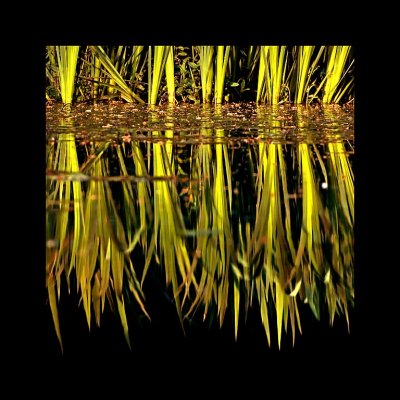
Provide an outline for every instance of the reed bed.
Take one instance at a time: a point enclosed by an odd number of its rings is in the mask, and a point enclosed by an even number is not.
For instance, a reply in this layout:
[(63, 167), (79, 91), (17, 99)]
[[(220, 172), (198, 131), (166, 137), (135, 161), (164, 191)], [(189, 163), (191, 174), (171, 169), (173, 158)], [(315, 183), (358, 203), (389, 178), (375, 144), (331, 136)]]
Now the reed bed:
[(255, 101), (269, 104), (292, 103), (344, 103), (354, 100), (354, 58), (352, 46), (191, 46), (193, 48), (178, 46), (48, 46), (46, 56), (46, 96), (48, 100), (56, 100), (69, 104), (73, 102), (96, 101), (111, 98), (119, 98), (124, 101), (153, 104), (183, 102), (220, 104), (229, 101)]

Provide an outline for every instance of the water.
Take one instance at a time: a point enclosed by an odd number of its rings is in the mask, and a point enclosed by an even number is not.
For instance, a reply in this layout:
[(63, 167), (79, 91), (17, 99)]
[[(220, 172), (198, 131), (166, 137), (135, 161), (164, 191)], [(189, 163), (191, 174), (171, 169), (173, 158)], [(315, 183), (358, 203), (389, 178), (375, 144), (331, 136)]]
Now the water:
[(49, 138), (62, 132), (74, 133), (79, 140), (115, 140), (133, 132), (137, 132), (142, 140), (152, 140), (147, 133), (152, 131), (173, 129), (175, 135), (179, 135), (179, 140), (198, 140), (202, 138), (201, 129), (225, 129), (227, 138), (233, 140), (238, 137), (253, 138), (269, 138), (283, 142), (305, 142), (316, 143), (337, 140), (354, 140), (354, 111), (352, 106), (341, 107), (337, 106), (313, 107), (297, 106), (257, 106), (253, 103), (228, 104), (219, 106), (201, 105), (182, 105), (178, 107), (163, 106), (153, 107), (137, 104), (124, 104), (113, 102), (95, 106), (82, 104), (75, 106), (73, 113), (68, 119), (69, 124), (65, 124), (65, 116), (62, 105), (58, 104), (48, 105), (46, 116), (46, 130)]
[(51, 304), (66, 283), (77, 288), (89, 324), (99, 323), (104, 305), (111, 302), (119, 315), (127, 340), (129, 340), (127, 317), (130, 304), (135, 304), (137, 315), (148, 315), (146, 303), (146, 281), (160, 278), (162, 290), (174, 306), (183, 326), (189, 322), (214, 319), (221, 327), (229, 314), (236, 335), (250, 309), (257, 309), (268, 339), (279, 343), (285, 331), (292, 333), (293, 340), (301, 325), (300, 307), (306, 305), (317, 320), (325, 313), (332, 324), (338, 314), (349, 323), (348, 313), (354, 302), (353, 273), (354, 180), (352, 169), (354, 146), (353, 107), (271, 107), (248, 104), (207, 107), (200, 106), (152, 107), (111, 103), (94, 106), (80, 105), (67, 118), (59, 105), (49, 106), (47, 112), (47, 208), (46, 219), (47, 279)]

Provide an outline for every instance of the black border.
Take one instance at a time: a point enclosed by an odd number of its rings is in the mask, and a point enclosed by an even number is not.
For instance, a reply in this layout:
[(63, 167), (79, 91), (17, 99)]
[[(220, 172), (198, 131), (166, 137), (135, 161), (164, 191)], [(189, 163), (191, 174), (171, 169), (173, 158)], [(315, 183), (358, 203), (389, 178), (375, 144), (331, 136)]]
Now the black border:
[[(182, 374), (189, 374), (190, 370), (200, 372), (200, 365), (208, 364), (210, 374), (220, 371), (236, 371), (252, 377), (252, 372), (258, 376), (265, 372), (295, 370), (304, 372), (310, 367), (317, 376), (334, 373), (337, 379), (354, 379), (354, 373), (377, 371), (372, 359), (378, 354), (376, 347), (381, 327), (375, 291), (376, 277), (372, 270), (382, 265), (381, 254), (377, 252), (375, 243), (376, 235), (371, 235), (368, 227), (373, 226), (371, 214), (375, 208), (377, 196), (369, 184), (376, 160), (372, 156), (370, 139), (374, 133), (371, 118), (375, 110), (371, 102), (371, 78), (373, 74), (368, 48), (360, 34), (356, 35), (352, 29), (340, 31), (338, 38), (319, 36), (297, 33), (292, 28), (281, 35), (274, 35), (274, 43), (351, 44), (356, 48), (356, 117), (355, 121), (356, 139), (355, 183), (356, 187), (356, 222), (355, 226), (356, 248), (356, 308), (351, 321), (352, 334), (337, 346), (313, 348), (310, 342), (300, 351), (274, 353), (255, 350), (251, 352), (230, 350), (220, 353), (200, 354), (198, 359), (193, 358), (194, 348), (184, 349), (179, 353), (145, 355), (141, 360), (144, 369), (159, 366), (167, 374), (179, 366)], [(29, 58), (29, 73), (25, 74), (31, 94), (28, 98), (26, 118), (22, 121), (24, 142), (22, 157), (29, 162), (23, 165), (21, 177), (28, 183), (30, 193), (27, 197), (25, 185), (21, 195), (26, 196), (17, 201), (17, 216), (22, 216), (28, 229), (31, 240), (21, 248), (17, 245), (16, 254), (23, 259), (17, 264), (22, 273), (21, 279), (28, 287), (19, 311), (24, 310), (19, 318), (14, 315), (15, 328), (11, 330), (18, 339), (16, 355), (30, 371), (38, 370), (44, 374), (52, 374), (45, 365), (52, 365), (64, 372), (70, 367), (81, 368), (89, 355), (99, 362), (106, 363), (98, 354), (74, 354), (73, 358), (56, 354), (48, 332), (53, 328), (49, 322), (49, 310), (44, 306), (46, 295), (44, 288), (44, 270), (39, 267), (45, 265), (44, 248), (45, 183), (44, 178), (45, 165), (44, 160), (45, 103), (43, 94), (44, 84), (44, 48), (45, 44), (104, 43), (114, 43), (122, 36), (105, 33), (87, 34), (85, 39), (71, 38), (69, 34), (57, 31), (49, 36), (43, 35), (28, 48)], [(249, 29), (244, 36), (236, 33), (228, 35), (222, 27), (218, 32), (206, 33), (198, 32), (192, 33), (185, 31), (183, 36), (187, 42), (216, 43), (249, 43), (251, 38), (256, 38), (250, 44), (270, 43), (268, 32)], [(174, 42), (182, 35), (178, 32), (171, 35), (153, 31), (133, 35), (139, 41), (153, 44), (162, 36), (161, 44)], [(114, 353), (112, 348), (108, 357), (113, 365), (129, 365), (137, 365), (132, 356)], [(133, 36), (124, 32), (124, 42)], [(339, 362), (340, 371), (334, 368)], [(256, 369), (255, 365), (261, 365), (261, 369)]]

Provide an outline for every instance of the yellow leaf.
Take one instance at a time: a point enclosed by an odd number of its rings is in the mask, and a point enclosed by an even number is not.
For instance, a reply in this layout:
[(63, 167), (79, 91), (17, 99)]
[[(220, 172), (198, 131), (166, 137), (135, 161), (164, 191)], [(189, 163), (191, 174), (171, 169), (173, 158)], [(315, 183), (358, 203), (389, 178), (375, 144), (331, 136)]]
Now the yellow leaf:
[(58, 339), (61, 347), (62, 352), (63, 351), (63, 347), (60, 329), (59, 322), (57, 304), (56, 299), (56, 295), (54, 277), (50, 276), (49, 275), (47, 284), (49, 297), (50, 306), (52, 314), (54, 324), (57, 336)]
[(123, 297), (121, 295), (121, 299), (118, 295), (117, 297), (117, 301), (118, 311), (120, 316), (121, 322), (123, 329), (125, 338), (130, 349), (131, 349), (131, 345), (130, 342), (128, 325), (125, 310)]
[(301, 278), (296, 284), (294, 290), (291, 292), (290, 292), (289, 296), (295, 297), (298, 292), (300, 289), (302, 282)]
[(275, 283), (276, 295), (276, 307), (277, 319), (278, 341), (278, 346), (280, 349), (281, 340), (282, 326), (284, 298), (284, 293), (280, 285), (279, 280), (276, 276), (274, 279)]

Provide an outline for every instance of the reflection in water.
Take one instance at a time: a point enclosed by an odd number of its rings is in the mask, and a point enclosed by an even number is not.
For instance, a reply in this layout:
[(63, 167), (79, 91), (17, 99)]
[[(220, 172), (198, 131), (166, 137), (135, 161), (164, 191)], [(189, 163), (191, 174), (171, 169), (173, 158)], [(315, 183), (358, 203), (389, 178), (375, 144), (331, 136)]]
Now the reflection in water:
[[(63, 274), (69, 287), (74, 285), (81, 296), (89, 328), (93, 314), (97, 325), (107, 302), (118, 311), (126, 338), (129, 343), (126, 303), (134, 300), (147, 317), (144, 284), (152, 269), (162, 270), (183, 327), (185, 318), (211, 318), (216, 315), (221, 326), (228, 311), (234, 316), (235, 336), (249, 309), (258, 303), (261, 319), (270, 343), (270, 324), (274, 321), (280, 346), (282, 331), (290, 328), (294, 343), (296, 328), (301, 332), (301, 318), (298, 303), (307, 303), (317, 319), (326, 311), (332, 324), (336, 314), (344, 314), (348, 324), (348, 310), (354, 300), (353, 269), (354, 181), (349, 155), (352, 149), (348, 141), (313, 144), (303, 142), (291, 144), (275, 142), (270, 138), (281, 130), (283, 121), (271, 120), (267, 128), (258, 128), (258, 140), (235, 142), (227, 140), (229, 133), (222, 129), (200, 128), (196, 143), (180, 143), (172, 129), (146, 132), (154, 141), (140, 141), (136, 132), (125, 136), (120, 141), (82, 142), (78, 145), (74, 134), (63, 133), (47, 144), (47, 210), (46, 217), (47, 239), (47, 282), (50, 304), (58, 336), (61, 342), (57, 311)], [(300, 132), (302, 128), (303, 109), (298, 109), (297, 122)]]

